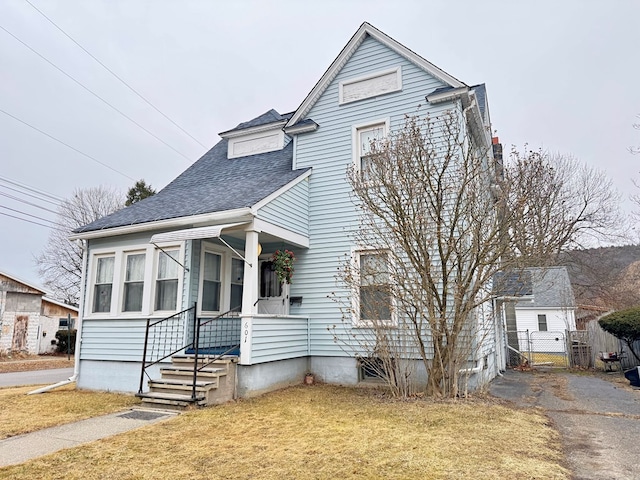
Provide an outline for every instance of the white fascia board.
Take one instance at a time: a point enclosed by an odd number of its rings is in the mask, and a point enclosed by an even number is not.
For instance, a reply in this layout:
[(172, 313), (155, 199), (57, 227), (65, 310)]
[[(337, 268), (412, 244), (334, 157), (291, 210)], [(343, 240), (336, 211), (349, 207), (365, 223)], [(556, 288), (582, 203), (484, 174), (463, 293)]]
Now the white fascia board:
[(444, 83), (456, 88), (467, 86), (462, 82), (448, 74), (414, 52), (369, 24), (365, 21), (343, 49), (292, 116), (286, 126), (292, 126), (305, 116), (319, 97), (325, 90), (351, 56), (368, 35), (375, 39)]
[(239, 130), (235, 129), (219, 133), (220, 137), (225, 139), (239, 137), (252, 134), (259, 133), (267, 132), (268, 131), (282, 129), (288, 121), (285, 120), (275, 122)]
[(252, 215), (256, 216), (259, 209), (263, 207), (281, 195), (311, 175), (312, 171), (310, 168), (309, 170), (302, 174), (279, 189), (269, 195), (251, 207), (251, 211)]
[(284, 228), (272, 224), (272, 223), (259, 219), (255, 218), (250, 229), (259, 233), (266, 233), (277, 237), (296, 246), (304, 248), (309, 248), (309, 244), (310, 244), (308, 236), (293, 232)]
[(455, 88), (455, 89), (435, 94), (431, 94), (426, 96), (427, 101), (433, 104), (435, 104), (456, 99), (462, 95), (469, 92), (469, 87), (465, 86), (463, 87)]
[(317, 130), (319, 126), (316, 122), (312, 121), (311, 123), (305, 125), (299, 126), (286, 127), (283, 131), (287, 134), (295, 135), (305, 133), (311, 132)]
[(209, 223), (217, 223), (225, 221), (238, 222), (250, 221), (252, 217), (251, 209), (247, 207), (238, 209), (181, 217), (138, 224), (77, 233), (73, 234), (68, 237), (69, 240), (102, 238), (169, 228), (180, 227), (187, 225), (198, 225), (203, 226)]

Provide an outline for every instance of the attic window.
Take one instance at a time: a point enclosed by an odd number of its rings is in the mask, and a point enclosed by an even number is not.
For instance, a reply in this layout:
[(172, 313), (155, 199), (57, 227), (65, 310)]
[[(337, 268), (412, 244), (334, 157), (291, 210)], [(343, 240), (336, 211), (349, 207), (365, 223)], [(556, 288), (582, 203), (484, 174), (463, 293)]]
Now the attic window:
[(228, 145), (228, 159), (236, 158), (263, 153), (279, 150), (284, 147), (284, 132), (280, 129), (242, 135), (234, 138), (229, 138)]
[(402, 90), (402, 71), (400, 66), (392, 69), (378, 72), (368, 75), (340, 82), (339, 87), (339, 103), (340, 105), (364, 99)]

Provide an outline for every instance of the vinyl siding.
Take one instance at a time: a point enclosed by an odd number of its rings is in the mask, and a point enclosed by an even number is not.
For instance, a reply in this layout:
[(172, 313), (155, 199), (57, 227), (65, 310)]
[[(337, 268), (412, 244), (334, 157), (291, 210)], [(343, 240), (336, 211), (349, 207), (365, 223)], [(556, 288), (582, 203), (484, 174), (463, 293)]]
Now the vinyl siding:
[(309, 352), (308, 337), (308, 318), (255, 316), (252, 320), (252, 349), (251, 354), (252, 364), (307, 356)]
[[(335, 282), (340, 262), (350, 255), (353, 247), (349, 235), (358, 225), (357, 215), (350, 196), (350, 188), (346, 180), (346, 170), (352, 163), (352, 126), (368, 122), (390, 120), (390, 130), (398, 129), (403, 126), (406, 114), (436, 114), (452, 108), (453, 104), (425, 105), (425, 95), (445, 85), (369, 36), (359, 47), (307, 115), (321, 126), (316, 132), (298, 135), (296, 157), (298, 168), (313, 167), (313, 172), (309, 180), (309, 225), (310, 249), (299, 253), (294, 282), (291, 288), (291, 296), (303, 296), (302, 306), (294, 312), (310, 316), (311, 355), (344, 356), (349, 349), (334, 340), (334, 334), (331, 330), (335, 324), (334, 332), (340, 335), (352, 323), (350, 318), (343, 320), (339, 303), (348, 301), (347, 291)], [(392, 68), (402, 66), (402, 91), (361, 100), (339, 106), (339, 82), (345, 80)]]
[(261, 219), (291, 231), (305, 236), (309, 234), (309, 181), (308, 178), (301, 181), (257, 211), (257, 218)]

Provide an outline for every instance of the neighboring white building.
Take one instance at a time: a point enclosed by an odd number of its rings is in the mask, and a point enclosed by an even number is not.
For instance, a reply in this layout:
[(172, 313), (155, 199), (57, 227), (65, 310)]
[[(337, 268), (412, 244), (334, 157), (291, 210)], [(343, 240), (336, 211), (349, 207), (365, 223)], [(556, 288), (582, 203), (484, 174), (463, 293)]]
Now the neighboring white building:
[(520, 351), (549, 352), (566, 352), (566, 332), (576, 330), (575, 311), (575, 299), (566, 266), (555, 266), (544, 268), (529, 268), (514, 276), (514, 279), (503, 286), (506, 294), (499, 302), (500, 310), (506, 329), (509, 346)]
[(54, 352), (56, 348), (55, 334), (60, 329), (61, 319), (66, 318), (69, 313), (76, 320), (78, 316), (78, 308), (57, 301), (46, 296), (47, 292), (39, 287), (4, 272), (0, 272), (0, 353), (21, 352), (31, 354), (41, 354)]

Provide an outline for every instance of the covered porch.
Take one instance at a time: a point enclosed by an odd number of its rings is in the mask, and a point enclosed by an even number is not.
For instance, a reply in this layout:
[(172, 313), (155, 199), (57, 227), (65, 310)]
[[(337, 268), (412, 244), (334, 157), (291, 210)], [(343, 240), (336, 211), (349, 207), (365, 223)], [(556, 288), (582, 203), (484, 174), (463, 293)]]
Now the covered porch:
[[(222, 361), (226, 370), (233, 368), (234, 381), (241, 390), (251, 390), (252, 375), (250, 367), (265, 363), (307, 358), (310, 350), (309, 331), (309, 317), (299, 313), (303, 298), (292, 295), (291, 285), (278, 280), (272, 260), (274, 252), (287, 250), (298, 257), (308, 248), (308, 237), (287, 230), (257, 219), (186, 229), (156, 234), (151, 237), (150, 243), (162, 252), (164, 246), (184, 241), (184, 264), (173, 258), (183, 269), (182, 310), (168, 318), (147, 321), (139, 394), (147, 396), (157, 388), (158, 380), (151, 378), (160, 365), (160, 373), (165, 376), (162, 364), (180, 362), (178, 368), (173, 364), (171, 375), (183, 374), (189, 382), (193, 399), (202, 399), (197, 390), (203, 385), (201, 373), (218, 368)], [(243, 383), (243, 371), (248, 380)], [(167, 381), (161, 384), (166, 389)]]

